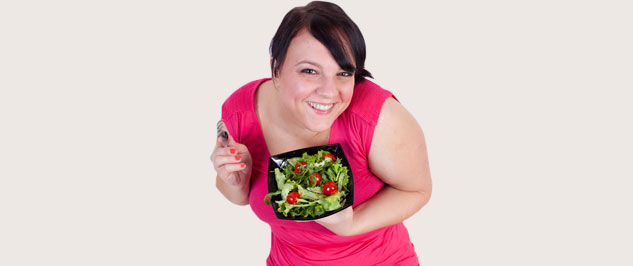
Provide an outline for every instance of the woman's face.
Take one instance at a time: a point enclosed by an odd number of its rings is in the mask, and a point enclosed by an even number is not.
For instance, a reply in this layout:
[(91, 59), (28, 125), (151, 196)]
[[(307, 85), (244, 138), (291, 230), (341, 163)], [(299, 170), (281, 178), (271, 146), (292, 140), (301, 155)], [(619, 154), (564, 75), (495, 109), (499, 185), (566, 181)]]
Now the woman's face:
[(348, 106), (352, 98), (354, 85), (354, 73), (341, 69), (327, 48), (316, 39), (306, 30), (301, 30), (292, 40), (289, 46), (278, 76), (273, 79), (284, 111), (294, 122), (313, 132), (322, 132), (329, 129), (335, 120)]

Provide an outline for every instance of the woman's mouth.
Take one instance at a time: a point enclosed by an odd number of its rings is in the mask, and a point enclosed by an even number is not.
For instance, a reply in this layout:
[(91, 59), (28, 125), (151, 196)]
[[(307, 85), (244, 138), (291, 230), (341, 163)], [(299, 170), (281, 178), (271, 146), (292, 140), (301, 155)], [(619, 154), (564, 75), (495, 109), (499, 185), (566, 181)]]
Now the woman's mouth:
[(328, 112), (335, 104), (336, 103), (331, 103), (327, 104), (323, 103), (319, 103), (308, 101), (308, 105), (319, 114), (323, 114), (328, 113)]

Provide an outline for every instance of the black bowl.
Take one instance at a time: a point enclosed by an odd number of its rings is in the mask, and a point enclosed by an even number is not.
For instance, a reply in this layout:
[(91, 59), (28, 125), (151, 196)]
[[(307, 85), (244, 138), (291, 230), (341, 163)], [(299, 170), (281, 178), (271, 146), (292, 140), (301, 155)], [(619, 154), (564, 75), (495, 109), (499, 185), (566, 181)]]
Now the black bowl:
[(325, 150), (333, 154), (338, 158), (341, 158), (341, 164), (349, 169), (349, 180), (347, 187), (349, 190), (349, 194), (345, 196), (346, 200), (342, 208), (333, 211), (325, 212), (323, 215), (314, 217), (287, 217), (277, 211), (278, 205), (275, 201), (281, 200), (281, 195), (273, 196), (270, 200), (274, 213), (278, 219), (291, 220), (300, 220), (305, 221), (318, 219), (332, 215), (353, 205), (354, 201), (354, 181), (352, 169), (340, 143), (332, 145), (328, 145), (309, 147), (271, 156), (269, 159), (268, 174), (268, 193), (274, 192), (278, 190), (277, 183), (275, 178), (274, 169), (277, 168), (281, 168), (287, 159), (295, 157), (300, 157), (306, 152), (311, 155), (315, 154), (320, 150)]

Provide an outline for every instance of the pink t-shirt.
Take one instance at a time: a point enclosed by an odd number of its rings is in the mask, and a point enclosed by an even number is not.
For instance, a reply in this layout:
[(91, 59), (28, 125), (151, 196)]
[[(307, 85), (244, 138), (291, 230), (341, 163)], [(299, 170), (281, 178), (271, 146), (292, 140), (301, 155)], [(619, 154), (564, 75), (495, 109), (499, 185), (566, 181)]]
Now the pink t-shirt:
[[(267, 175), (269, 154), (255, 108), (255, 93), (260, 84), (270, 78), (265, 78), (248, 83), (233, 93), (224, 103), (222, 109), (222, 118), (229, 132), (237, 142), (247, 146), (252, 157), (253, 161), (249, 202), (252, 209), (259, 219), (269, 224), (271, 228), (271, 250), (266, 265), (419, 265), (418, 259), (405, 226), (401, 223), (379, 229), (360, 235), (344, 237), (336, 235), (316, 222), (299, 222), (276, 219), (272, 207), (265, 205), (264, 198), (267, 193)], [(333, 123), (328, 144), (341, 144), (347, 156), (354, 175), (355, 193), (354, 207), (366, 201), (379, 191), (385, 184), (368, 169), (368, 158), (375, 126), (384, 101), (393, 95), (367, 79), (356, 84), (350, 105)]]

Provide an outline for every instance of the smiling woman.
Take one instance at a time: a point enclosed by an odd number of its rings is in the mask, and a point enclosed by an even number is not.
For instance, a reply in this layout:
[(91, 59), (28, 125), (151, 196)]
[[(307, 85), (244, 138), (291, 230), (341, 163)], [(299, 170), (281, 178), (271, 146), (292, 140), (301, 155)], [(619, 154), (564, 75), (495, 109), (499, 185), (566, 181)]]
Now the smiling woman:
[[(270, 97), (273, 102), (272, 108), (278, 109), (276, 113), (282, 114), (282, 120), (287, 121), (286, 126), (296, 125), (296, 128), (290, 128), (284, 129), (291, 132), (299, 131), (308, 136), (314, 132), (322, 132), (327, 131), (334, 121), (348, 106), (352, 98), (354, 86), (354, 70), (344, 70), (333, 58), (329, 50), (306, 30), (301, 30), (291, 41), (286, 54), (285, 62), (275, 74), (272, 80), (276, 89), (272, 93), (278, 93), (278, 97)], [(282, 60), (278, 60), (273, 57), (273, 65)]]
[[(229, 134), (227, 146), (218, 138), (211, 159), (217, 173), (216, 186), (229, 201), (239, 205), (250, 205), (254, 213), (271, 227), (271, 249), (267, 265), (312, 265), (316, 264), (339, 265), (418, 265), (418, 258), (405, 227), (402, 222), (422, 208), (430, 200), (431, 182), (424, 136), (418, 124), (391, 93), (365, 78), (372, 75), (364, 69), (365, 55), (365, 42), (359, 29), (338, 5), (325, 2), (312, 2), (305, 6), (292, 9), (284, 18), (271, 43), (270, 50), (271, 77), (253, 81), (236, 90), (222, 105), (222, 119)], [(264, 198), (267, 194), (268, 156), (302, 148), (340, 143), (347, 156), (355, 178), (354, 204), (349, 208), (327, 217), (311, 222), (300, 222), (277, 219), (272, 209), (265, 204)], [(291, 198), (284, 199), (290, 204), (302, 196), (293, 194)], [(402, 161), (412, 162), (403, 166)]]

